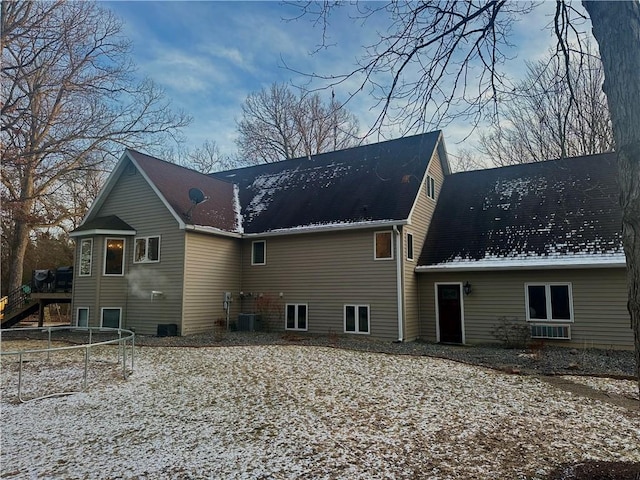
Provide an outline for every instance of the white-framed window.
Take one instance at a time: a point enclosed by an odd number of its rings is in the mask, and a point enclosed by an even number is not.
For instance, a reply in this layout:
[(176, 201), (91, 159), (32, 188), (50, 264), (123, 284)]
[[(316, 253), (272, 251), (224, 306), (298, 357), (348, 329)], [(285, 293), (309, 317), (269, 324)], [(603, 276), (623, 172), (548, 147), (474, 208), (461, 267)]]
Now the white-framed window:
[(266, 240), (259, 240), (252, 242), (251, 263), (253, 265), (266, 265)]
[(87, 307), (79, 307), (77, 309), (76, 322), (76, 326), (79, 327), (88, 327), (89, 325), (89, 308)]
[(525, 283), (526, 309), (526, 315), (527, 321), (534, 322), (546, 321), (551, 322), (573, 322), (573, 312), (572, 289), (571, 283)]
[(285, 313), (285, 330), (302, 330), (306, 331), (308, 327), (308, 304), (286, 304)]
[(89, 238), (90, 239), (82, 239), (80, 243), (79, 268), (79, 276), (91, 276), (92, 266), (93, 239)]
[(369, 305), (344, 305), (344, 329), (345, 333), (370, 334), (370, 322), (369, 313), (370, 309)]
[(100, 328), (121, 328), (122, 307), (102, 307), (101, 310), (101, 321)]
[(374, 232), (374, 260), (389, 260), (393, 259), (393, 239), (391, 231), (385, 231), (381, 232)]
[(147, 237), (139, 237), (135, 238), (134, 247), (134, 254), (133, 263), (156, 263), (160, 261), (160, 236), (151, 236)]
[(425, 184), (427, 197), (431, 198), (431, 199), (435, 200), (436, 195), (436, 191), (435, 180), (432, 176), (428, 175), (427, 175)]
[(104, 269), (104, 276), (122, 276), (124, 273), (125, 247), (125, 238), (112, 238), (106, 237), (105, 242)]
[(413, 235), (409, 233), (407, 233), (407, 238), (406, 245), (407, 251), (406, 249), (407, 255), (407, 260), (413, 261), (414, 260), (413, 241)]

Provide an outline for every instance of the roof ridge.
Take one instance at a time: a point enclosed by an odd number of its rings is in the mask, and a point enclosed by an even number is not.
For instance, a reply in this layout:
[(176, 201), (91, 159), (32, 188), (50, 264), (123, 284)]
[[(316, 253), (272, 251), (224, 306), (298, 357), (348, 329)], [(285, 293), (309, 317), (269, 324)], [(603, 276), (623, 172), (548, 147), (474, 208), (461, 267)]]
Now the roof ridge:
[(527, 162), (508, 165), (498, 166), (473, 170), (454, 172), (450, 175), (457, 176), (467, 174), (472, 174), (480, 172), (487, 172), (499, 170), (518, 168), (529, 168), (533, 165), (548, 164), (555, 162), (568, 161), (572, 161), (580, 159), (587, 159), (600, 156), (607, 156), (617, 153), (614, 151), (600, 153), (558, 158), (531, 162)]

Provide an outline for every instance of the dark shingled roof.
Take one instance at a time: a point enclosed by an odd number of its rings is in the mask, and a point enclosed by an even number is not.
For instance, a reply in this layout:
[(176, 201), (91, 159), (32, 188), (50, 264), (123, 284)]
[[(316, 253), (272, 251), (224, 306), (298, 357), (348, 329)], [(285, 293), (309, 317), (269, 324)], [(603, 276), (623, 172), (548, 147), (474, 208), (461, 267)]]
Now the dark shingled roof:
[(109, 216), (95, 217), (75, 229), (74, 232), (79, 232), (93, 230), (129, 231), (134, 231), (136, 230), (117, 216), (115, 215), (111, 215)]
[(446, 177), (419, 261), (419, 266), (450, 265), (469, 265), (483, 261), (534, 260), (560, 258), (592, 258), (596, 256), (622, 255), (621, 228), (621, 209), (618, 202), (617, 167), (616, 154), (610, 153), (453, 174)]
[(407, 219), (416, 197), (429, 162), (438, 144), (441, 131), (424, 134), (317, 155), (211, 174), (215, 177), (239, 184), (244, 233), (255, 233), (315, 226), (351, 224), (360, 222)]
[[(235, 233), (240, 228), (237, 224), (237, 217), (234, 207), (234, 188), (232, 184), (175, 164), (152, 157), (133, 150), (127, 150), (128, 154), (135, 160), (164, 197), (176, 214), (187, 224), (206, 226)], [(192, 187), (200, 189), (209, 200), (193, 208), (189, 195), (189, 191)], [(185, 214), (190, 211), (190, 218)]]

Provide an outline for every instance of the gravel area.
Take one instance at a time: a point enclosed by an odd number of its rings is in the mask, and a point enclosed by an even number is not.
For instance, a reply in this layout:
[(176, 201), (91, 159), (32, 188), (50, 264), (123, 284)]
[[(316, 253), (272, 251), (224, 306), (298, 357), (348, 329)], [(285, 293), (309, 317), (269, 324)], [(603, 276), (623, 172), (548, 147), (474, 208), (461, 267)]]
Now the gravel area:
[[(635, 364), (634, 356), (632, 351), (558, 347), (546, 346), (534, 349), (510, 349), (495, 345), (455, 346), (416, 341), (400, 343), (379, 341), (367, 337), (347, 335), (315, 335), (304, 333), (248, 332), (216, 332), (180, 337), (162, 337), (143, 335), (136, 335), (136, 345), (146, 346), (189, 347), (268, 345), (286, 345), (325, 346), (351, 350), (403, 355), (426, 356), (454, 360), (459, 362), (491, 368), (510, 373), (549, 375), (578, 375), (599, 376), (630, 380), (634, 380)], [(79, 343), (84, 343), (85, 335), (69, 332), (56, 332), (55, 339)], [(20, 331), (4, 333), (5, 338), (19, 338)], [(29, 331), (29, 338), (43, 338), (47, 335)], [(94, 334), (94, 342), (101, 337)]]

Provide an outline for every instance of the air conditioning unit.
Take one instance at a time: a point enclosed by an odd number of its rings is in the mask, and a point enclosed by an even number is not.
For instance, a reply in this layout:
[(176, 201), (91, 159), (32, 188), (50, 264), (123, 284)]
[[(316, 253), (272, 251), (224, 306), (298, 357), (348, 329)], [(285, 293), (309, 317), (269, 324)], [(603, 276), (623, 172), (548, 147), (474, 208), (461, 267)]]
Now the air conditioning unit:
[(544, 325), (536, 324), (531, 326), (531, 338), (556, 339), (562, 339), (571, 340), (571, 334), (570, 325)]
[(257, 331), (261, 329), (261, 319), (260, 315), (254, 314), (246, 314), (242, 313), (238, 315), (237, 327), (238, 331)]

